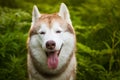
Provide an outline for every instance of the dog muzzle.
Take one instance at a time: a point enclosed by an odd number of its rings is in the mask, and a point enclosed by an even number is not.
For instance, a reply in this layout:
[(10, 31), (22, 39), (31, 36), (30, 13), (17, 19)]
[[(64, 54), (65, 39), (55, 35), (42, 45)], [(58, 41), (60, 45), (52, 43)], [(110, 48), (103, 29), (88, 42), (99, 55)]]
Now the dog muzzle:
[(63, 45), (64, 44), (62, 44), (60, 49), (58, 50), (56, 50), (46, 51), (47, 59), (47, 64), (49, 69), (56, 69), (58, 65), (59, 61), (59, 55), (62, 49)]

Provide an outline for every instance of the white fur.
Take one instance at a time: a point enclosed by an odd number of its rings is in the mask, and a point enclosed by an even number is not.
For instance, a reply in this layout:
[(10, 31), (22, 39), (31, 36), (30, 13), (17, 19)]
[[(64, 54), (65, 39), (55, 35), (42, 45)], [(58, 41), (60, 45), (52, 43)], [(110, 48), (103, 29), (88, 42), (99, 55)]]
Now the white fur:
[[(49, 28), (49, 26), (45, 23), (40, 24), (40, 29), (36, 31), (38, 32), (36, 33), (40, 33), (35, 35), (34, 36), (33, 34), (29, 40), (29, 44), (28, 44), (30, 47), (32, 54), (35, 58), (41, 65), (41, 67), (40, 68), (45, 71), (47, 71), (53, 73), (57, 72), (60, 68), (62, 68), (63, 65), (66, 64), (69, 57), (74, 51), (75, 45), (75, 35), (69, 32), (65, 31), (67, 29), (63, 29), (57, 21), (54, 21), (51, 26), (51, 28)], [(66, 76), (70, 76), (69, 73), (71, 73), (72, 70), (76, 68), (76, 62), (75, 55), (73, 55), (70, 61), (70, 63), (65, 71), (58, 77), (50, 79), (47, 79), (40, 75), (39, 74), (34, 67), (32, 62), (31, 59), (30, 54), (28, 54), (28, 66), (29, 76), (30, 80), (66, 80)], [(60, 50), (60, 49), (63, 43), (63, 46), (60, 53), (59, 58), (59, 62), (57, 68), (53, 70), (54, 69), (49, 69), (47, 63), (47, 57), (45, 53), (45, 50), (47, 50), (46, 46), (46, 42), (50, 40), (53, 40), (56, 44), (55, 50), (56, 48), (56, 50)], [(58, 14), (71, 25), (72, 25), (70, 18), (69, 12), (67, 8), (64, 3), (62, 3), (60, 9), (59, 13)], [(35, 6), (34, 5), (32, 20), (32, 24), (31, 26), (34, 27), (33, 25), (35, 25), (37, 19), (41, 16), (39, 12), (37, 7)], [(74, 78), (75, 77), (71, 75), (70, 80), (73, 80)], [(62, 32), (60, 33), (56, 33), (57, 30), (58, 32), (58, 30)], [(40, 34), (41, 32), (45, 32), (45, 34)]]
[[(56, 45), (56, 50), (59, 50), (61, 48), (62, 44), (64, 45), (61, 51), (59, 58), (60, 60), (59, 59), (58, 69), (62, 67), (63, 64), (65, 64), (69, 56), (72, 52), (74, 48), (75, 42), (74, 35), (73, 35), (68, 32), (66, 32), (56, 33), (56, 30), (60, 30), (63, 31), (60, 26), (56, 21), (54, 24), (53, 22), (53, 25), (51, 29), (48, 28), (50, 27), (46, 26), (48, 25), (42, 24), (40, 30), (37, 31), (39, 32), (43, 31), (47, 34), (41, 35), (42, 34), (35, 35), (31, 37), (30, 46), (33, 53), (33, 54), (37, 60), (45, 66), (47, 66), (46, 61), (46, 56), (44, 52), (45, 49), (46, 51), (46, 46), (45, 46), (47, 41), (51, 40), (55, 41)], [(43, 46), (40, 46), (41, 45)], [(43, 48), (40, 48), (41, 47)], [(42, 53), (44, 54), (41, 54)], [(48, 70), (49, 72), (49, 69)]]
[(31, 28), (33, 26), (41, 15), (36, 5), (34, 5), (32, 15), (32, 21)]
[(60, 8), (58, 15), (60, 16), (65, 20), (71, 25), (72, 25), (72, 23), (70, 17), (69, 12), (66, 5), (63, 3), (62, 3), (60, 7)]
[(63, 42), (61, 42), (63, 41), (59, 39), (61, 33), (56, 33), (57, 30), (61, 30), (62, 32), (62, 30), (58, 24), (59, 23), (55, 23), (51, 26), (52, 28), (51, 29), (47, 26), (49, 25), (47, 25), (43, 23), (43, 24), (40, 25), (41, 27), (39, 31), (37, 32), (41, 33), (39, 32), (45, 32), (45, 34), (43, 35), (39, 34), (39, 37), (42, 39), (42, 46), (45, 51), (46, 49), (46, 42), (50, 40), (53, 40), (56, 44), (56, 45), (55, 49), (58, 50), (59, 50)]
[[(68, 67), (64, 73), (62, 73), (62, 75), (60, 75), (60, 76), (52, 79), (46, 79), (46, 78), (44, 78), (43, 76), (39, 75), (39, 73), (35, 70), (35, 68), (34, 68), (33, 64), (31, 63), (31, 58), (30, 58), (30, 55), (28, 54), (28, 67), (30, 68), (28, 70), (30, 71), (30, 74), (29, 74), (29, 80), (68, 80), (66, 79), (66, 76), (69, 76), (68, 74), (71, 73), (72, 68), (74, 67), (74, 68), (76, 67), (76, 60), (75, 57), (74, 57), (71, 59), (71, 61)], [(70, 76), (70, 79), (69, 80), (74, 80), (74, 76)], [(30, 75), (34, 75), (34, 77)], [(76, 70), (75, 71), (76, 71)], [(76, 72), (75, 72), (76, 73)]]

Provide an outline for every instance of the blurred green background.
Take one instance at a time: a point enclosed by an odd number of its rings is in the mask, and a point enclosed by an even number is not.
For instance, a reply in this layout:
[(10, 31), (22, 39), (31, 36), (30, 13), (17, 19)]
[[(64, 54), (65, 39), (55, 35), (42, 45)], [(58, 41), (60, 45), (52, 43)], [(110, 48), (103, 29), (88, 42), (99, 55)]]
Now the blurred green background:
[(59, 7), (61, 2), (63, 2), (67, 5), (70, 12), (73, 25), (76, 31), (77, 39), (77, 50), (76, 55), (78, 64), (77, 67), (77, 79), (75, 80), (120, 80), (120, 0), (0, 0), (0, 80), (28, 80), (26, 60), (27, 51), (26, 47), (26, 43), (29, 27), (30, 29), (32, 10), (33, 6), (35, 3), (38, 7), (41, 13), (51, 13), (59, 11)]

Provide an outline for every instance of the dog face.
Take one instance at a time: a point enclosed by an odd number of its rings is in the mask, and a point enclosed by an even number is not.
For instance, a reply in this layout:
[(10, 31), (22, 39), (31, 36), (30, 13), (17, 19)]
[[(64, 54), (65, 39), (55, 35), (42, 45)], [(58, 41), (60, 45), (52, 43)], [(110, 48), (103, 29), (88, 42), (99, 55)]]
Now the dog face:
[[(62, 46), (63, 42), (63, 40), (61, 38), (64, 32), (62, 28), (60, 27), (60, 23), (54, 19), (51, 19), (49, 20), (49, 18), (47, 18), (46, 21), (42, 20), (40, 20), (41, 24), (40, 25), (39, 23), (40, 27), (38, 31), (38, 34), (39, 38), (41, 41), (40, 40), (43, 49), (48, 52), (57, 51), (59, 51)], [(51, 15), (46, 15), (47, 17), (53, 17), (53, 15), (49, 16)], [(50, 21), (52, 22), (48, 23), (48, 21)]]
[(32, 22), (29, 34), (30, 38), (29, 45), (32, 52), (32, 53), (38, 61), (43, 69), (48, 71), (49, 70), (50, 72), (50, 69), (55, 70), (57, 70), (61, 68), (66, 64), (69, 59), (70, 55), (71, 55), (73, 50), (75, 46), (75, 36), (74, 29), (73, 29), (69, 14), (67, 7), (63, 4), (61, 4), (59, 13), (51, 14), (40, 14), (36, 6), (34, 6), (33, 11)]

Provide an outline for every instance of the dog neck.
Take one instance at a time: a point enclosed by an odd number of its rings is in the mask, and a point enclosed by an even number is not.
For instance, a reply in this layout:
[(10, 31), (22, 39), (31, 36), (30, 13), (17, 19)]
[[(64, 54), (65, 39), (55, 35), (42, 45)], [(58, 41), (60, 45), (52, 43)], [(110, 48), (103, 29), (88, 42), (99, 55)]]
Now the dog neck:
[(73, 55), (73, 51), (72, 53), (69, 57), (66, 64), (61, 67), (56, 73), (46, 72), (40, 68), (41, 66), (39, 62), (37, 60), (33, 55), (31, 50), (30, 49), (29, 47), (30, 53), (29, 51), (30, 55), (31, 59), (32, 57), (32, 62), (37, 72), (41, 75), (46, 78), (52, 78), (60, 76), (63, 72), (64, 73), (70, 62)]

